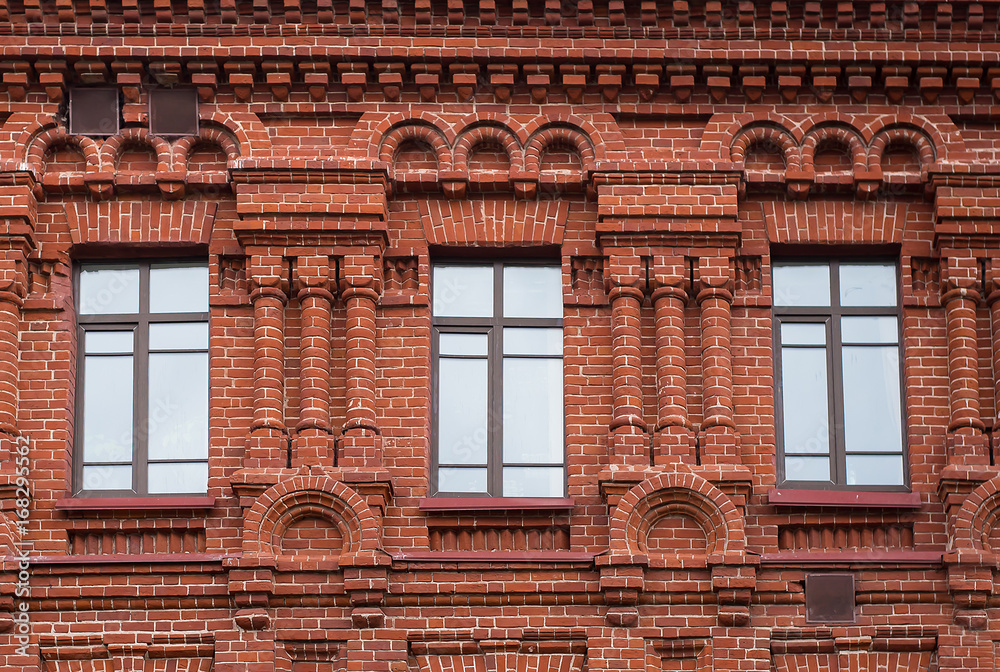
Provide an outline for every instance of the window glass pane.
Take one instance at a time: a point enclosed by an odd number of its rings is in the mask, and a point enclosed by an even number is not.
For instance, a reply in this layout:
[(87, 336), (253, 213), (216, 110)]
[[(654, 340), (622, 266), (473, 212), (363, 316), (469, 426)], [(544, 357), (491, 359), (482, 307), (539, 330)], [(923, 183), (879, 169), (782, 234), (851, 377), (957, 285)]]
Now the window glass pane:
[(150, 313), (208, 312), (208, 289), (209, 285), (207, 265), (186, 265), (182, 266), (152, 265), (150, 269)]
[(208, 454), (208, 418), (209, 398), (208, 353), (153, 353), (149, 355), (148, 430), (148, 452), (150, 460), (165, 459), (206, 459)]
[(846, 452), (902, 452), (900, 376), (897, 346), (844, 346), (843, 351), (845, 446)]
[(82, 474), (82, 486), (84, 490), (132, 490), (132, 465), (96, 465), (94, 466), (84, 466)]
[(830, 306), (830, 273), (828, 264), (794, 264), (777, 262), (772, 267), (774, 306)]
[(840, 298), (842, 306), (895, 306), (897, 294), (896, 270), (894, 264), (840, 264)]
[(841, 319), (842, 343), (898, 343), (897, 320), (896, 316), (845, 316)]
[(826, 345), (826, 327), (825, 323), (797, 323), (783, 322), (780, 326), (781, 331), (780, 333), (782, 345)]
[(86, 331), (84, 337), (86, 354), (117, 353), (132, 353), (134, 346), (134, 333), (131, 329), (127, 331)]
[(439, 464), (470, 464), (485, 465), (487, 461), (488, 427), (488, 365), (485, 359), (458, 359), (440, 358), (438, 364), (438, 426), (437, 439)]
[(818, 457), (786, 456), (785, 461), (785, 479), (792, 481), (830, 481), (830, 465), (828, 457)]
[(503, 497), (564, 497), (564, 471), (562, 467), (504, 467), (503, 472)]
[(786, 348), (781, 350), (783, 447), (786, 454), (805, 453), (824, 454), (829, 453), (829, 414), (826, 352), (825, 348)]
[(903, 485), (903, 468), (902, 455), (847, 455), (847, 485)]
[(441, 317), (492, 317), (494, 288), (493, 266), (434, 266), (432, 275), (433, 315)]
[(208, 322), (195, 322), (193, 323), (153, 323), (149, 325), (149, 342), (151, 350), (208, 350), (209, 328)]
[(121, 269), (102, 268), (83, 266), (80, 273), (80, 313), (84, 315), (95, 314), (128, 314), (139, 313), (139, 269), (136, 267)]
[(563, 363), (561, 359), (531, 359), (505, 358), (503, 364), (503, 463), (542, 463), (557, 464), (563, 462)]
[(130, 462), (132, 458), (133, 430), (133, 356), (86, 356), (84, 364), (83, 405), (83, 459), (85, 463), (96, 462)]
[(563, 331), (559, 328), (508, 328), (503, 329), (503, 351), (505, 355), (562, 355)]
[(503, 311), (505, 317), (538, 318), (562, 318), (562, 301), (561, 270), (558, 266), (505, 266), (503, 272)]
[(443, 492), (454, 492), (485, 493), (487, 489), (487, 468), (443, 468), (438, 469), (438, 491)]
[(439, 355), (477, 355), (486, 356), (488, 352), (488, 334), (450, 333), (439, 333)]
[(148, 493), (153, 494), (163, 494), (202, 493), (207, 492), (208, 470), (207, 462), (181, 463), (171, 463), (149, 463), (148, 468)]

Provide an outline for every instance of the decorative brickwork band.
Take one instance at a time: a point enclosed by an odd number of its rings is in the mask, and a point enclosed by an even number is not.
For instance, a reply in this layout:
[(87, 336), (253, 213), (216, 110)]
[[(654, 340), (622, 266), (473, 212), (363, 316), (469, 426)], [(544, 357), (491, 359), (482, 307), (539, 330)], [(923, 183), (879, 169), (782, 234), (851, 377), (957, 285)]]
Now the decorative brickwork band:
[(644, 295), (645, 273), (640, 256), (610, 255), (608, 266), (609, 294), (612, 310), (612, 374), (613, 396), (612, 417), (610, 428), (612, 435), (612, 450), (614, 454), (626, 456), (626, 461), (649, 464), (645, 454), (647, 426), (643, 416), (641, 369), (641, 340), (640, 309)]
[(687, 400), (687, 374), (685, 354), (684, 311), (689, 296), (684, 287), (684, 259), (680, 257), (654, 257), (653, 275), (655, 287), (652, 291), (652, 299), (654, 308), (657, 386), (656, 463), (667, 462), (678, 459), (694, 462), (692, 447), (692, 425), (688, 417)]
[(297, 268), (300, 287), (297, 295), (301, 306), (301, 332), (300, 349), (301, 369), (300, 416), (296, 426), (292, 460), (293, 466), (308, 464), (324, 464), (330, 460), (329, 449), (332, 432), (330, 416), (331, 320), (331, 307), (335, 297), (330, 290), (329, 270), (331, 264), (326, 256), (299, 258)]
[(381, 258), (368, 254), (349, 255), (344, 258), (341, 294), (346, 305), (346, 369), (346, 413), (342, 462), (343, 466), (376, 466), (379, 462), (377, 436), (379, 432), (376, 421), (376, 382), (375, 357), (376, 335), (376, 307), (382, 292)]
[(703, 389), (702, 452), (705, 463), (737, 463), (733, 398), (732, 359), (731, 344), (732, 276), (729, 257), (700, 258), (697, 273), (699, 288), (696, 298), (701, 312), (701, 346)]
[(287, 295), (281, 286), (281, 260), (254, 256), (252, 260), (251, 272), (255, 286), (251, 294), (254, 316), (254, 395), (253, 418), (250, 433), (250, 443), (245, 467), (286, 467), (287, 433), (284, 421), (285, 382), (284, 377), (284, 317)]

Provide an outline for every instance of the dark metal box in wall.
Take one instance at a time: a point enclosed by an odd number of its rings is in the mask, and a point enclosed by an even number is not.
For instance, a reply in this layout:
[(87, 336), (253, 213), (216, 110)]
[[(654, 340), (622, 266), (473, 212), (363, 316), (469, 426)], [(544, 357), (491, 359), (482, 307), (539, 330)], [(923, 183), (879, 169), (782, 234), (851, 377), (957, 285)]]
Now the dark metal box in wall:
[(149, 90), (149, 116), (150, 134), (158, 136), (186, 136), (197, 135), (199, 131), (198, 104), (197, 91), (192, 88), (158, 88)]
[(806, 621), (812, 623), (854, 623), (856, 619), (855, 614), (856, 601), (855, 588), (855, 578), (853, 574), (832, 573), (828, 574), (807, 574), (805, 580)]

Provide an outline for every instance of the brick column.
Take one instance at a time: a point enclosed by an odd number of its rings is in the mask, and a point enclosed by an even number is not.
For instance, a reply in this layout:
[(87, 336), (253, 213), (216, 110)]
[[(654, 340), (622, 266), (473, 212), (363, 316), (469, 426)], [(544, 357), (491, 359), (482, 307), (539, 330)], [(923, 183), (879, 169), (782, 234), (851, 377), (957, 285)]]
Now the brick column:
[(331, 320), (331, 307), (335, 297), (331, 291), (329, 258), (325, 256), (301, 257), (297, 260), (298, 292), (297, 296), (301, 305), (300, 370), (300, 411), (293, 445), (292, 466), (332, 463), (330, 444), (333, 433), (330, 418)]
[(11, 443), (19, 434), (17, 425), (20, 324), (24, 299), (27, 293), (27, 266), (26, 259), (29, 249), (28, 242), (20, 238), (4, 239), (0, 254), (0, 462), (10, 458)]
[(287, 466), (287, 432), (284, 422), (285, 383), (284, 378), (284, 312), (288, 297), (282, 283), (284, 277), (281, 257), (252, 255), (250, 273), (252, 285), (251, 298), (254, 315), (254, 403), (249, 445), (244, 466), (255, 468)]
[(701, 312), (703, 401), (703, 414), (700, 441), (703, 464), (739, 464), (734, 416), (731, 341), (731, 313), (733, 297), (729, 257), (708, 257), (699, 259), (697, 274), (698, 289), (696, 297)]
[(950, 413), (948, 427), (949, 464), (958, 466), (989, 465), (985, 425), (981, 417), (976, 324), (976, 312), (980, 297), (978, 289), (978, 260), (972, 257), (954, 255), (946, 258), (942, 303), (945, 309), (947, 328)]
[(693, 434), (687, 408), (687, 376), (685, 350), (684, 315), (688, 294), (685, 288), (685, 261), (683, 257), (671, 256), (655, 256), (653, 260), (652, 275), (652, 300), (654, 305), (657, 384), (657, 419), (654, 438), (654, 464), (665, 464), (678, 461), (694, 463)]
[(350, 467), (374, 467), (382, 465), (379, 447), (379, 431), (376, 420), (376, 371), (375, 367), (376, 307), (381, 294), (382, 282), (380, 256), (360, 253), (344, 256), (341, 284), (341, 295), (346, 305), (346, 364), (347, 368), (346, 411), (341, 464)]
[(607, 278), (610, 284), (609, 293), (612, 310), (612, 352), (613, 400), (609, 442), (612, 454), (620, 457), (619, 462), (649, 466), (647, 425), (643, 418), (643, 408), (641, 370), (641, 343), (640, 310), (645, 288), (645, 269), (639, 256), (611, 254), (609, 258)]
[(990, 312), (992, 357), (994, 380), (994, 415), (993, 426), (995, 436), (1000, 430), (1000, 259), (1000, 252), (994, 252), (994, 257), (990, 262), (988, 269), (986, 288), (987, 292), (986, 301)]

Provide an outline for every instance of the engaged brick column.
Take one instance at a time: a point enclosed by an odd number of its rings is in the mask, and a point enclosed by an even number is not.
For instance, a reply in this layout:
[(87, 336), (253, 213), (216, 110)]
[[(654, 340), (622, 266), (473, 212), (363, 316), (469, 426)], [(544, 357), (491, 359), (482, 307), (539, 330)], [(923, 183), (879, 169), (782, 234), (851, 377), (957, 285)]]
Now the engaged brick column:
[(11, 443), (19, 434), (17, 425), (19, 352), (20, 326), (24, 299), (27, 293), (27, 279), (26, 256), (28, 252), (27, 243), (8, 238), (0, 249), (0, 462), (11, 458)]
[(611, 254), (609, 258), (607, 278), (612, 309), (612, 344), (613, 402), (609, 444), (613, 455), (620, 456), (619, 462), (649, 466), (647, 425), (643, 418), (641, 367), (641, 341), (640, 310), (645, 288), (645, 270), (640, 257)]
[(251, 297), (254, 314), (254, 403), (249, 445), (244, 466), (255, 468), (275, 468), (287, 466), (287, 432), (284, 422), (284, 314), (287, 298), (283, 283), (282, 257), (253, 255), (251, 259), (250, 275), (253, 286)]
[(989, 464), (985, 424), (981, 417), (976, 324), (976, 311), (980, 296), (978, 290), (978, 260), (972, 257), (949, 256), (946, 261), (942, 300), (946, 314), (948, 343), (950, 412), (948, 430), (949, 464), (957, 466), (984, 465)]
[(325, 256), (301, 257), (297, 260), (298, 292), (297, 296), (301, 306), (300, 369), (300, 412), (293, 445), (292, 466), (333, 463), (330, 447), (332, 435), (330, 415), (331, 321), (331, 307), (334, 300), (330, 280), (330, 259)]
[(686, 265), (683, 257), (671, 256), (655, 256), (653, 260), (652, 275), (652, 299), (654, 307), (657, 385), (657, 419), (654, 438), (654, 464), (667, 464), (678, 461), (694, 463), (693, 434), (687, 408), (687, 375), (685, 349), (684, 315), (688, 294), (684, 287)]
[[(991, 339), (994, 380), (994, 394), (995, 412), (993, 422), (993, 434), (995, 442), (1000, 436), (1000, 252), (994, 252), (988, 268), (987, 281), (987, 305), (989, 306), (991, 322)], [(1000, 448), (1000, 444), (994, 447)]]
[(731, 339), (731, 311), (733, 299), (730, 261), (728, 257), (699, 258), (697, 273), (698, 291), (696, 297), (701, 313), (703, 400), (703, 416), (700, 441), (703, 464), (733, 464), (739, 462), (734, 416)]
[(380, 258), (371, 254), (355, 254), (344, 257), (341, 295), (346, 305), (346, 363), (347, 369), (346, 416), (340, 465), (351, 467), (381, 467), (381, 460), (376, 413), (376, 371), (375, 366), (376, 308), (381, 292), (382, 283)]

